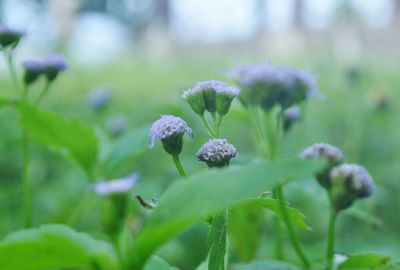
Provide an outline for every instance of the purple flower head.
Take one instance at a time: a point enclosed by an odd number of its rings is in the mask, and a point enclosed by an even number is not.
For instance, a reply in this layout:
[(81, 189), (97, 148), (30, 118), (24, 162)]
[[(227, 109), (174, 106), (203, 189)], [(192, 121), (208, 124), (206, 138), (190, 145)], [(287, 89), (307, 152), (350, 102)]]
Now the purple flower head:
[(109, 196), (126, 194), (132, 189), (139, 177), (139, 173), (135, 173), (126, 177), (118, 179), (115, 179), (107, 181), (103, 181), (96, 183), (93, 187), (95, 192), (100, 196), (106, 197)]
[(89, 92), (87, 100), (89, 106), (96, 110), (100, 110), (105, 108), (110, 102), (112, 98), (111, 90), (109, 88), (105, 87), (101, 87), (93, 89)]
[(0, 50), (8, 47), (15, 48), (18, 44), (20, 40), (25, 34), (24, 32), (14, 29), (4, 25), (0, 25)]
[(45, 66), (45, 73), (49, 81), (53, 81), (57, 76), (59, 73), (67, 69), (67, 64), (63, 57), (57, 54), (52, 54), (48, 56), (44, 62)]
[(192, 137), (192, 129), (188, 126), (186, 122), (179, 117), (171, 115), (162, 115), (159, 119), (153, 123), (150, 129), (150, 140), (149, 147), (153, 148), (157, 140), (161, 141), (165, 150), (172, 155), (179, 155), (182, 149), (183, 141), (183, 135), (186, 133)]
[(26, 85), (28, 85), (34, 82), (41, 75), (45, 72), (46, 67), (44, 62), (40, 60), (34, 59), (28, 59), (23, 62), (23, 66), (25, 70), (24, 81)]
[(274, 105), (280, 104), (284, 110), (285, 109), (295, 104), (300, 102), (317, 90), (315, 77), (311, 74), (288, 67), (280, 67), (268, 63), (264, 64), (249, 65), (240, 67), (230, 73), (230, 75), (242, 89), (241, 95), (241, 99), (244, 104), (256, 105), (261, 107), (266, 110), (271, 109)]
[(304, 149), (300, 156), (303, 159), (319, 160), (323, 160), (327, 162), (326, 166), (320, 171), (316, 173), (316, 178), (321, 186), (325, 187), (327, 189), (331, 189), (330, 175), (330, 171), (333, 167), (338, 165), (342, 163), (344, 159), (344, 155), (340, 149), (332, 145), (325, 143), (316, 143)]
[(223, 167), (229, 165), (229, 161), (237, 155), (237, 149), (225, 139), (211, 139), (201, 147), (198, 151), (196, 155), (199, 160), (205, 162), (210, 167)]
[(203, 81), (196, 83), (194, 87), (185, 91), (183, 94), (183, 98), (187, 100), (189, 104), (195, 112), (201, 115), (203, 114), (205, 110), (211, 113), (217, 112), (221, 115), (225, 115), (229, 110), (232, 100), (239, 95), (239, 90), (233, 87), (232, 87), (221, 81), (215, 80), (209, 80), (207, 81)]
[(300, 120), (301, 116), (301, 111), (299, 107), (297, 106), (293, 106), (287, 109), (282, 112), (283, 116), (283, 127), (285, 131), (287, 131), (291, 128), (293, 124)]
[(341, 164), (331, 170), (330, 175), (330, 179), (332, 188), (331, 190), (334, 203), (337, 209), (344, 209), (348, 207), (352, 204), (355, 199), (360, 198), (366, 198), (371, 196), (373, 192), (374, 188), (374, 182), (372, 177), (369, 173), (366, 168), (360, 165), (356, 164)]

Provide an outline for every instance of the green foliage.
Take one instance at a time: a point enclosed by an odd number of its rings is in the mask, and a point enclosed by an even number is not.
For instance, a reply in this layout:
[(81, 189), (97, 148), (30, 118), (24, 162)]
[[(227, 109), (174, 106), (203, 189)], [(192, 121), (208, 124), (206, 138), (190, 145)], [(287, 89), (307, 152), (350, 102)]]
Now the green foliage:
[(102, 170), (105, 175), (109, 175), (114, 171), (118, 169), (121, 164), (133, 159), (141, 154), (148, 149), (149, 131), (149, 126), (145, 126), (136, 129), (124, 135), (116, 141), (108, 152), (106, 156), (102, 162)]
[(171, 238), (192, 224), (211, 215), (230, 207), (237, 202), (252, 196), (256, 196), (269, 189), (283, 180), (294, 180), (312, 176), (315, 171), (321, 166), (321, 163), (299, 160), (283, 160), (270, 163), (260, 161), (241, 166), (233, 166), (229, 168), (220, 170), (214, 169), (201, 172), (189, 177), (187, 181), (183, 179), (176, 180), (174, 184), (170, 186), (159, 201), (159, 206), (147, 220), (142, 232), (138, 235), (131, 249), (132, 256), (129, 265), (135, 269), (141, 267), (149, 257), (151, 253)]
[(296, 266), (292, 265), (288, 263), (277, 261), (258, 261), (260, 262), (255, 262), (248, 264), (239, 264), (232, 266), (232, 270), (283, 270), (299, 270), (301, 269)]
[(233, 207), (229, 210), (229, 216), (228, 229), (231, 249), (235, 252), (241, 261), (248, 262), (255, 258), (256, 253), (260, 245), (262, 239), (260, 236), (264, 230), (266, 223), (265, 212), (262, 207), (254, 203), (242, 203), (244, 204), (239, 204)]
[(386, 268), (387, 264), (387, 262), (391, 259), (388, 256), (379, 254), (362, 254), (358, 255), (354, 255), (350, 257), (345, 261), (339, 265), (338, 270), (348, 270), (352, 269), (356, 270), (365, 269), (393, 269), (391, 268)]
[(208, 240), (209, 242), (209, 249), (210, 251), (208, 269), (211, 270), (225, 270), (225, 256), (227, 249), (227, 212), (225, 209), (222, 213), (218, 214), (214, 217), (212, 222)]
[(144, 270), (178, 270), (178, 268), (170, 266), (168, 263), (159, 257), (157, 256), (152, 256), (149, 260), (147, 264), (145, 265)]
[[(281, 210), (279, 205), (279, 201), (277, 199), (269, 198), (250, 198), (239, 202), (242, 204), (256, 204), (261, 206), (269, 210), (277, 217), (281, 219), (283, 218), (283, 214)], [(285, 201), (284, 204), (287, 210), (290, 219), (292, 224), (297, 227), (301, 229), (308, 230), (310, 230), (310, 228), (305, 222), (305, 215), (301, 212), (295, 208), (289, 207), (289, 203)]]
[(63, 225), (45, 225), (37, 229), (31, 229), (19, 231), (11, 234), (4, 239), (0, 244), (0, 269), (5, 270), (43, 270), (62, 269), (109, 270), (118, 270), (117, 256), (112, 246), (105, 242), (96, 240), (87, 234), (83, 233), (79, 233)]
[(21, 117), (20, 119), (22, 127), (28, 132), (32, 140), (49, 147), (53, 147), (67, 152), (71, 158), (75, 160), (91, 178), (97, 157), (98, 145), (98, 140), (92, 129), (83, 124), (77, 120), (69, 120), (55, 113), (34, 107), (25, 103), (19, 103), (18, 107)]

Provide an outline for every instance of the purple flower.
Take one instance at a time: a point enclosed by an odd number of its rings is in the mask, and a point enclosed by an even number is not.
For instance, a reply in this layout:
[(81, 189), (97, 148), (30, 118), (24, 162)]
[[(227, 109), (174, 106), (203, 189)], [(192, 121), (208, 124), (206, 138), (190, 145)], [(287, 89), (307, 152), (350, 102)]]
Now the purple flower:
[(149, 147), (153, 148), (157, 140), (161, 141), (165, 150), (172, 155), (179, 155), (182, 149), (183, 139), (183, 134), (188, 133), (192, 138), (192, 129), (188, 126), (186, 122), (179, 117), (171, 115), (161, 115), (160, 119), (159, 119), (153, 123), (150, 129), (150, 140)]
[(112, 118), (108, 121), (107, 125), (109, 132), (114, 136), (118, 136), (125, 132), (125, 131), (127, 127), (128, 123), (127, 119), (123, 116), (117, 116)]
[(44, 62), (40, 60), (34, 59), (28, 59), (23, 62), (23, 66), (25, 70), (24, 80), (25, 84), (29, 85), (30, 84), (34, 82), (40, 75), (44, 73), (46, 67)]
[(352, 204), (355, 199), (360, 198), (366, 198), (371, 196), (373, 192), (374, 188), (374, 182), (372, 177), (367, 170), (367, 169), (360, 165), (356, 164), (341, 164), (331, 170), (330, 175), (330, 179), (332, 188), (331, 191), (334, 204), (336, 208), (340, 210), (348, 207)]
[(109, 88), (105, 87), (100, 87), (94, 89), (89, 92), (87, 100), (89, 106), (96, 110), (104, 109), (109, 103), (112, 98), (111, 91)]
[(213, 113), (217, 112), (221, 115), (225, 115), (229, 111), (232, 100), (239, 95), (239, 90), (233, 87), (232, 87), (221, 81), (215, 80), (209, 80), (207, 81), (203, 81), (196, 83), (194, 87), (185, 91), (183, 94), (183, 98), (187, 100), (189, 104), (195, 112), (202, 115), (206, 109), (208, 112)]
[(135, 173), (126, 177), (107, 181), (103, 181), (96, 183), (93, 187), (95, 192), (100, 196), (104, 196), (104, 197), (116, 195), (125, 194), (129, 192), (132, 189), (139, 177), (139, 174)]
[(45, 67), (45, 71), (44, 72), (47, 77), (48, 81), (52, 81), (56, 78), (59, 73), (67, 69), (67, 64), (63, 57), (57, 54), (51, 54), (45, 59), (44, 63)]
[(241, 100), (246, 106), (247, 104), (261, 106), (263, 109), (268, 110), (279, 103), (283, 109), (285, 109), (300, 102), (313, 93), (317, 91), (316, 79), (314, 75), (289, 67), (279, 67), (268, 63), (266, 64), (261, 64), (242, 66), (230, 73), (230, 75), (242, 89), (241, 94)]
[(10, 27), (4, 25), (0, 25), (0, 50), (8, 47), (12, 47), (13, 48), (17, 46), (20, 40), (25, 34), (24, 32), (15, 29), (9, 28)]
[(199, 160), (205, 162), (210, 167), (223, 167), (229, 165), (229, 161), (237, 155), (237, 149), (225, 139), (211, 139), (201, 147), (198, 151), (196, 155)]

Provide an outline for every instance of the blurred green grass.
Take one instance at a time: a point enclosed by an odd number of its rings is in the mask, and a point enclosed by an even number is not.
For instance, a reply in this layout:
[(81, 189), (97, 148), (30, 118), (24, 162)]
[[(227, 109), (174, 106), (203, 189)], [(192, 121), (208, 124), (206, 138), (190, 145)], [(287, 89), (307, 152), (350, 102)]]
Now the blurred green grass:
[[(397, 126), (400, 109), (398, 105), (400, 80), (396, 66), (377, 59), (365, 59), (357, 65), (348, 66), (317, 53), (309, 57), (270, 57), (277, 65), (289, 65), (309, 70), (317, 74), (324, 99), (312, 98), (305, 106), (306, 113), (300, 124), (296, 125), (286, 140), (284, 150), (285, 155), (297, 155), (304, 147), (316, 142), (328, 142), (340, 147), (345, 154), (347, 162), (364, 164), (370, 171), (379, 187), (371, 200), (361, 201), (340, 218), (338, 250), (344, 252), (363, 250), (382, 252), (394, 255), (400, 254), (400, 183), (399, 179), (400, 171), (400, 130)], [(89, 124), (111, 141), (105, 130), (107, 119), (117, 115), (125, 115), (129, 121), (130, 130), (152, 123), (161, 114), (177, 114), (186, 120), (195, 132), (195, 140), (186, 139), (182, 159), (187, 171), (192, 172), (205, 168), (195, 160), (195, 152), (208, 138), (199, 120), (181, 98), (182, 92), (199, 80), (220, 79), (230, 82), (225, 73), (239, 64), (264, 62), (261, 56), (239, 56), (233, 53), (205, 55), (199, 54), (178, 53), (161, 59), (147, 55), (135, 56), (129, 55), (105, 66), (87, 68), (70, 64), (71, 68), (55, 83), (44, 106), (66, 116), (77, 118)], [(54, 222), (66, 222), (68, 209), (87, 189), (84, 175), (72, 162), (57, 154), (37, 146), (33, 146), (34, 156), (31, 174), (34, 186), (35, 224)], [(2, 108), (0, 114), (0, 237), (22, 226), (21, 212), (19, 132), (16, 115), (11, 110)], [(314, 251), (316, 259), (321, 256), (328, 213), (320, 206), (326, 204), (323, 190), (311, 179), (290, 185), (288, 192), (289, 201), (306, 214), (308, 224), (315, 229), (310, 233), (304, 233), (302, 237)], [(148, 151), (137, 160), (125, 165), (114, 174), (116, 178), (133, 171), (137, 171), (142, 175), (136, 191), (148, 198), (160, 196), (167, 184), (177, 176), (171, 161), (159, 145), (154, 149)], [(229, 141), (236, 145), (240, 154), (235, 162), (254, 157), (256, 148), (249, 133), (247, 114), (236, 100), (232, 110), (224, 122), (223, 133)], [(194, 237), (187, 234), (167, 245), (160, 252), (178, 265), (189, 267), (202, 259), (183, 248), (205, 235), (205, 229), (196, 225)], [(112, 102), (106, 110), (96, 113), (87, 105), (87, 93), (97, 86), (109, 86), (112, 90)], [(104, 237), (99, 227), (97, 203), (93, 202), (88, 206), (92, 211), (74, 224), (78, 229), (87, 230), (100, 237)], [(1, 96), (11, 94), (10, 83), (5, 77), (0, 83)], [(259, 256), (273, 252), (266, 236)], [(37, 93), (38, 89), (32, 89), (32, 95)]]

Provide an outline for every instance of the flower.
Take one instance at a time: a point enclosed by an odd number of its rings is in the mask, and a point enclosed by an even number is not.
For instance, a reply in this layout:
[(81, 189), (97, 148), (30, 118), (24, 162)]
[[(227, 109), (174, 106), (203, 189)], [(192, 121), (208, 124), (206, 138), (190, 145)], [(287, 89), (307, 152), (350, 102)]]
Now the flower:
[(188, 126), (186, 122), (179, 117), (171, 115), (161, 115), (160, 119), (159, 119), (153, 123), (150, 129), (150, 140), (149, 147), (153, 148), (157, 140), (161, 140), (161, 141), (166, 152), (172, 155), (179, 155), (182, 149), (183, 139), (183, 134), (188, 133), (192, 138), (192, 129)]
[(134, 173), (124, 178), (123, 178), (111, 180), (109, 181), (103, 181), (99, 182), (94, 185), (94, 190), (99, 196), (103, 196), (105, 197), (115, 195), (125, 194), (129, 192), (135, 184), (138, 178), (139, 178), (139, 174), (138, 173)]
[(316, 143), (304, 149), (300, 156), (302, 159), (323, 160), (327, 161), (326, 166), (320, 171), (316, 175), (318, 182), (324, 187), (330, 189), (329, 173), (332, 168), (333, 167), (343, 162), (344, 158), (342, 151), (338, 148), (332, 145), (325, 143)]
[(36, 81), (37, 78), (43, 73), (45, 69), (45, 65), (43, 61), (35, 59), (28, 59), (23, 62), (23, 66), (25, 70), (24, 81), (26, 85), (28, 85)]
[(316, 83), (316, 79), (314, 75), (289, 67), (279, 67), (268, 63), (266, 64), (261, 64), (242, 66), (230, 73), (230, 75), (242, 89), (240, 99), (244, 105), (253, 105), (260, 106), (267, 111), (279, 103), (283, 109), (285, 109), (295, 104), (299, 103), (313, 93), (318, 92)]
[(18, 44), (21, 38), (24, 36), (24, 32), (10, 28), (4, 25), (0, 25), (0, 49), (3, 49), (8, 47), (15, 48)]
[(352, 204), (355, 199), (360, 198), (366, 198), (371, 196), (373, 192), (374, 188), (374, 182), (372, 177), (369, 173), (366, 168), (360, 165), (356, 164), (342, 164), (338, 166), (333, 168), (330, 173), (330, 178), (332, 190), (332, 199), (334, 204), (337, 209), (344, 209), (348, 207)]
[(299, 120), (301, 116), (301, 112), (299, 107), (297, 106), (293, 106), (283, 111), (283, 125), (284, 131), (288, 131), (292, 126), (295, 123)]
[(56, 78), (59, 73), (60, 72), (66, 70), (68, 66), (63, 57), (57, 54), (51, 54), (46, 58), (44, 62), (45, 68), (44, 73), (47, 77), (48, 81), (52, 81)]
[(216, 80), (200, 81), (192, 88), (187, 90), (183, 93), (183, 97), (187, 100), (189, 104), (195, 112), (202, 115), (206, 109), (210, 113), (218, 112), (222, 116), (226, 114), (229, 110), (233, 99), (238, 96), (240, 91), (236, 88), (232, 87), (221, 81)]
[(111, 118), (107, 123), (107, 127), (109, 132), (114, 136), (118, 136), (122, 134), (126, 130), (128, 123), (127, 119), (123, 116), (118, 116)]
[(237, 155), (237, 149), (225, 139), (211, 139), (201, 147), (198, 151), (196, 155), (199, 160), (205, 162), (210, 167), (223, 167), (229, 165), (229, 161)]
[(109, 103), (112, 97), (110, 88), (104, 87), (100, 87), (94, 89), (90, 91), (87, 100), (89, 106), (96, 110), (99, 110), (105, 108)]

